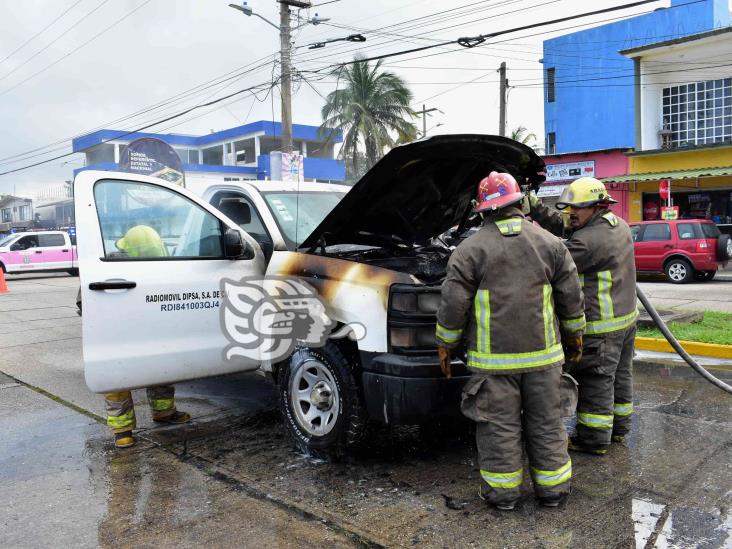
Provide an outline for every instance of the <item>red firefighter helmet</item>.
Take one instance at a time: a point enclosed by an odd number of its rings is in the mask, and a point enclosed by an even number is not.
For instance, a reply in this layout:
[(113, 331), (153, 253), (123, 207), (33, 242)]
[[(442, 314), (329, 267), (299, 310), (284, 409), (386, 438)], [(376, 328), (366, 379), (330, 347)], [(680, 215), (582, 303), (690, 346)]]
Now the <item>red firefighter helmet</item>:
[(521, 200), (524, 196), (518, 184), (513, 176), (508, 173), (502, 173), (493, 171), (479, 183), (477, 195), (478, 205), (475, 207), (474, 212), (479, 212), (487, 210), (497, 210), (515, 203)]

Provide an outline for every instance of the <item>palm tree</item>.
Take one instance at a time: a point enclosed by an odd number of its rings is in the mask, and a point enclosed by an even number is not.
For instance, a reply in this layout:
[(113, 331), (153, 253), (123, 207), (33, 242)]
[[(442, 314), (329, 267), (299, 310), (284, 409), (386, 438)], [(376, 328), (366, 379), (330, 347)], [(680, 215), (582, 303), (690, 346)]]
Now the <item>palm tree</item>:
[(531, 141), (536, 141), (536, 136), (533, 132), (531, 133), (528, 132), (527, 128), (521, 125), (513, 129), (511, 132), (510, 138), (523, 144), (529, 145)]
[(381, 69), (382, 61), (377, 61), (374, 65), (356, 58), (356, 62), (336, 70), (335, 77), (346, 86), (327, 95), (326, 102), (321, 111), (323, 122), (320, 128), (321, 133), (330, 139), (337, 130), (343, 134), (343, 143), (340, 154), (343, 159), (352, 164), (352, 173), (360, 173), (364, 168), (359, 169), (359, 151), (363, 150), (367, 169), (374, 165), (387, 149), (392, 147), (398, 142), (406, 142), (416, 139), (417, 129), (410, 120), (416, 115), (410, 107), (412, 95), (404, 80), (395, 74)]

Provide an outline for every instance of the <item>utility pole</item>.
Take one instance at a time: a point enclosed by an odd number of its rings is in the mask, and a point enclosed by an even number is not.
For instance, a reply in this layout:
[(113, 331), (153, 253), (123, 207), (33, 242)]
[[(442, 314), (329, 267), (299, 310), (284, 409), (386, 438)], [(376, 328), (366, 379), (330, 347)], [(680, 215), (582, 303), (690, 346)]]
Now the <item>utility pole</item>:
[(426, 137), (427, 129), (427, 121), (426, 123), (427, 114), (433, 112), (437, 111), (443, 113), (439, 109), (433, 108), (427, 109), (425, 104), (422, 108), (421, 113), (423, 124), (422, 138)]
[(281, 68), (281, 115), (282, 137), (282, 151), (289, 154), (293, 151), (292, 128), (292, 110), (291, 87), (291, 49), (290, 16), (289, 6), (288, 2), (278, 0), (280, 3), (280, 18)]
[(506, 93), (508, 85), (506, 74), (506, 63), (502, 62), (499, 69), (500, 79), (500, 101), (499, 124), (499, 136), (506, 136)]

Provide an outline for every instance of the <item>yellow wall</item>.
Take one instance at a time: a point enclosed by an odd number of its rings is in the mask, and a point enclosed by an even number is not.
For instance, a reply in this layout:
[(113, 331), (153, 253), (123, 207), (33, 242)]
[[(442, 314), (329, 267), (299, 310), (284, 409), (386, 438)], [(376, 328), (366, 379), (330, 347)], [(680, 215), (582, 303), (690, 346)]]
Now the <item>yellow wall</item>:
[[(726, 167), (732, 165), (732, 147), (717, 147), (708, 149), (698, 149), (685, 151), (676, 149), (667, 153), (633, 156), (629, 157), (629, 174), (635, 174), (659, 172), (659, 180), (665, 178), (663, 174), (672, 171), (701, 169), (711, 167)], [(628, 215), (629, 221), (642, 221), (642, 193), (658, 193), (658, 180), (649, 182), (635, 183), (629, 183), (629, 195)], [(732, 176), (722, 176), (720, 177), (709, 177), (672, 181), (672, 191), (688, 191), (732, 187)]]
[(711, 167), (726, 167), (732, 165), (732, 147), (715, 147), (707, 149), (696, 149), (685, 151), (676, 149), (667, 153), (633, 156), (629, 156), (629, 174), (635, 174), (653, 172), (699, 169)]

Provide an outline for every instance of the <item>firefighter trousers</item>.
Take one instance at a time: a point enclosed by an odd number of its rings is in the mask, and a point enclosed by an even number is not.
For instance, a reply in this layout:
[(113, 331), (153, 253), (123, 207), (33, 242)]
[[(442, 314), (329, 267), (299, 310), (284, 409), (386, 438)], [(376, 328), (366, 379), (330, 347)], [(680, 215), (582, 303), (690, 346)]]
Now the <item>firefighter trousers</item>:
[(630, 430), (633, 407), (632, 365), (636, 327), (632, 326), (626, 329), (597, 336), (586, 336), (583, 343), (583, 358), (570, 374), (578, 381), (579, 390), (577, 412), (577, 437), (580, 443), (588, 447), (601, 448), (610, 445), (612, 435), (626, 435)]
[(570, 492), (571, 464), (567, 450), (566, 434), (560, 415), (560, 378), (563, 371), (558, 366), (548, 370), (519, 374), (474, 374), (465, 385), (461, 407), (464, 415), (477, 423), (476, 436), (482, 481), (480, 490), (486, 500), (494, 504), (510, 504), (519, 499), (523, 473), (522, 433), (527, 452), (536, 495), (540, 498), (551, 498), (564, 496)]
[[(107, 417), (107, 424), (114, 433), (130, 431), (136, 428), (136, 420), (133, 399), (130, 391), (122, 391), (104, 394)], [(173, 415), (176, 411), (174, 396), (175, 391), (172, 385), (153, 386), (146, 389), (147, 397), (154, 419), (164, 419)]]

